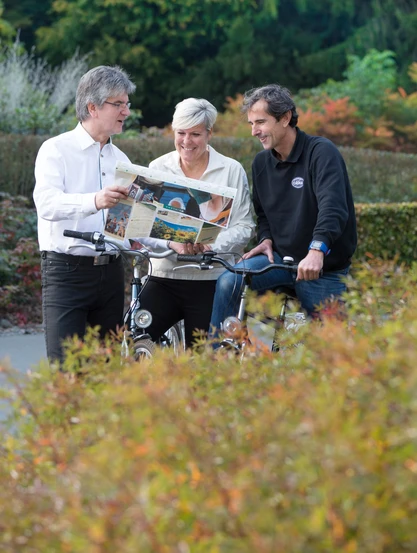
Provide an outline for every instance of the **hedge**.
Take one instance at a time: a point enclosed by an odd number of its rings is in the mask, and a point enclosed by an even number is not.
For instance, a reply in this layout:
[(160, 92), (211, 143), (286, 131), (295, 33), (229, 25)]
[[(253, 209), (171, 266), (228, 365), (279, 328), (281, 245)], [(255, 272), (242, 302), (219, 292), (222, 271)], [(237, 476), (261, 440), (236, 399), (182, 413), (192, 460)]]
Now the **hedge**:
[[(38, 246), (36, 236), (36, 214), (34, 208), (28, 208), (27, 198), (8, 198), (0, 193), (0, 319), (6, 319), (14, 324), (25, 324), (29, 322), (41, 322), (40, 273)], [(358, 225), (358, 248), (354, 258), (355, 266), (372, 258), (394, 259), (398, 262), (408, 265), (417, 260), (417, 235), (415, 231), (417, 218), (417, 202), (398, 204), (357, 204), (356, 209)], [(130, 272), (126, 270), (127, 286), (130, 281)]]
[(372, 256), (384, 259), (396, 259), (400, 262), (409, 263), (417, 258), (417, 202), (411, 203), (381, 204), (357, 204), (355, 208), (358, 228), (358, 246), (355, 258), (359, 260)]
[[(242, 359), (217, 355), (209, 350), (188, 352), (177, 358), (163, 351), (151, 362), (122, 365), (114, 342), (100, 345), (89, 336), (83, 345), (77, 338), (69, 346), (64, 374), (43, 366), (23, 382), (2, 366), (9, 379), (10, 420), (2, 432), (0, 463), (0, 550), (6, 552), (100, 553), (393, 553), (417, 551), (417, 376), (416, 351), (417, 317), (416, 291), (417, 277), (383, 266), (354, 288), (351, 304), (357, 307), (353, 325), (328, 319), (308, 326), (302, 345), (274, 355), (264, 353)], [(390, 305), (390, 319), (379, 310)], [(382, 274), (386, 285), (380, 286)]]
[[(339, 148), (346, 161), (352, 185), (355, 201), (361, 203), (417, 201), (417, 155), (348, 148)], [(0, 164), (2, 168), (0, 175), (0, 190), (14, 195), (21, 194), (31, 198), (34, 185), (33, 169), (37, 152), (45, 137), (33, 136), (0, 135)], [(147, 166), (151, 160), (173, 149), (172, 139), (142, 135), (134, 139), (115, 138), (115, 142), (129, 157), (135, 164)], [(223, 154), (239, 160), (247, 171), (249, 179), (251, 179), (251, 164), (254, 157), (261, 148), (258, 140), (250, 137), (246, 139), (222, 138), (213, 137), (212, 145)]]

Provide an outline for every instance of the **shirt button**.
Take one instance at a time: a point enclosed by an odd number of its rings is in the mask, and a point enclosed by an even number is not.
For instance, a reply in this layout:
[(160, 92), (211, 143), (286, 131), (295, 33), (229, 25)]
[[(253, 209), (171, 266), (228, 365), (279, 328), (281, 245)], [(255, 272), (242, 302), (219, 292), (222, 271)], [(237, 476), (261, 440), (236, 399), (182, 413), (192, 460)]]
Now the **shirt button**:
[(102, 176), (105, 176), (105, 172), (102, 172)]
[(99, 155), (103, 158), (105, 156), (102, 154)]

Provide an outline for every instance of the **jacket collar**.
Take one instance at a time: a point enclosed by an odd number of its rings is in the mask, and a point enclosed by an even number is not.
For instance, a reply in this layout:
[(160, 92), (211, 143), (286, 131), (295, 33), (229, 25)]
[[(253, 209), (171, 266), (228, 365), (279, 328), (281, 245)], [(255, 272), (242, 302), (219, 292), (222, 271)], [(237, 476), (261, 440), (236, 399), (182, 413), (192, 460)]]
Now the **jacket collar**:
[(269, 153), (273, 160), (276, 167), (279, 163), (297, 163), (303, 151), (305, 143), (306, 137), (306, 133), (302, 131), (296, 126), (296, 139), (294, 143), (293, 147), (288, 157), (285, 161), (282, 161), (277, 158), (271, 150)]

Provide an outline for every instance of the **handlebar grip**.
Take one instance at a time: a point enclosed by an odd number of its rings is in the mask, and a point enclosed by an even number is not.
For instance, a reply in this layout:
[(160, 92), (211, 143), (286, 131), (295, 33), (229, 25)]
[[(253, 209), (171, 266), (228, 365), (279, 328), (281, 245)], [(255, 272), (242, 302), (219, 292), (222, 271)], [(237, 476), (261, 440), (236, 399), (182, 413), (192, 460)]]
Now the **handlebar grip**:
[(204, 254), (178, 254), (177, 257), (177, 261), (192, 262), (200, 263), (205, 259)]
[(100, 233), (96, 232), (82, 232), (67, 229), (63, 231), (63, 236), (68, 237), (76, 238), (92, 243), (96, 243), (100, 236)]

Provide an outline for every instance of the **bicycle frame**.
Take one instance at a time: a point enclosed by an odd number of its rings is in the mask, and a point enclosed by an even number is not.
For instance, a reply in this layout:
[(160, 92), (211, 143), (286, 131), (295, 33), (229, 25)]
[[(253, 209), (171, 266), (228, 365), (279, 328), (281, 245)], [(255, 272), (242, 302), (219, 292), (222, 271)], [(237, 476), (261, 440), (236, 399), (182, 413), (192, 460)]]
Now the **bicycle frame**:
[(157, 344), (167, 347), (173, 345), (176, 353), (185, 349), (185, 343), (183, 325), (182, 321), (171, 327), (156, 344), (146, 330), (152, 322), (152, 313), (140, 307), (140, 294), (145, 285), (142, 283), (140, 271), (144, 263), (153, 258), (162, 258), (174, 254), (173, 250), (157, 253), (144, 248), (133, 250), (126, 248), (121, 241), (109, 237), (97, 232), (83, 232), (64, 230), (64, 236), (81, 239), (90, 242), (86, 247), (102, 253), (116, 250), (122, 254), (132, 258), (133, 274), (131, 282), (131, 295), (129, 307), (124, 316), (124, 323), (125, 329), (121, 348), (122, 356), (130, 358), (130, 350), (127, 335), (133, 343), (134, 358), (145, 357), (152, 357)]
[[(249, 317), (246, 308), (246, 299), (250, 287), (252, 275), (248, 274), (244, 276), (244, 284), (240, 298), (238, 312), (236, 317), (230, 316), (223, 321), (222, 330), (227, 334), (220, 342), (219, 347), (222, 348), (234, 349), (238, 352), (243, 352), (247, 346), (252, 345), (251, 338), (251, 334), (256, 333), (253, 328), (259, 324), (264, 327), (268, 327), (272, 330), (268, 332), (270, 336), (270, 350), (277, 353), (281, 347), (280, 343), (281, 331), (286, 330), (295, 331), (306, 322), (306, 318), (303, 312), (294, 312), (288, 313), (290, 300), (297, 300), (295, 292), (286, 287), (280, 287), (273, 289), (274, 293), (282, 296), (280, 312), (277, 318), (272, 319), (268, 318), (261, 320), (254, 319)], [(255, 324), (250, 324), (250, 321), (255, 321)], [(265, 342), (261, 338), (260, 342)]]
[[(262, 274), (270, 270), (277, 269), (296, 272), (298, 267), (294, 262), (293, 258), (289, 257), (285, 257), (282, 264), (270, 264), (259, 270), (251, 270), (244, 268), (237, 268), (232, 266), (223, 259), (217, 256), (215, 252), (206, 252), (202, 254), (192, 255), (177, 255), (177, 261), (185, 261), (196, 262), (189, 265), (184, 265), (174, 269), (193, 267), (202, 270), (209, 270), (213, 268), (212, 263), (217, 263), (221, 265), (231, 272), (242, 275), (244, 281), (236, 316), (227, 317), (223, 322), (222, 329), (225, 334), (219, 345), (220, 348), (226, 348), (235, 350), (237, 352), (243, 352), (250, 343), (247, 327), (248, 318), (246, 308), (246, 300), (252, 277), (258, 274)], [(292, 317), (289, 323), (288, 318), (287, 310), (290, 299), (295, 297), (295, 294), (291, 293), (288, 288), (279, 288), (277, 292), (284, 292), (279, 318), (275, 323), (275, 335), (271, 347), (272, 351), (278, 351), (279, 345), (277, 342), (277, 332), (282, 328), (287, 326), (293, 330), (305, 322), (305, 317), (303, 313), (297, 313), (298, 317)]]
[(140, 274), (140, 270), (142, 266), (142, 261), (146, 260), (146, 257), (139, 261), (139, 253), (138, 256), (134, 256), (132, 264), (133, 266), (133, 276), (131, 282), (131, 297), (129, 310), (125, 314), (124, 324), (129, 328), (132, 338), (134, 338), (140, 335), (146, 335), (146, 338), (152, 339), (145, 331), (151, 322), (149, 319), (149, 324), (143, 327), (143, 322), (139, 327), (138, 322), (141, 318), (146, 320), (142, 321), (145, 323), (147, 318), (151, 318), (151, 314), (147, 311), (141, 309), (140, 302), (140, 296), (143, 286)]
[[(148, 311), (141, 308), (140, 301), (140, 295), (143, 288), (147, 283), (143, 284), (140, 271), (144, 262), (156, 256), (146, 249), (138, 250), (138, 255), (133, 257), (133, 276), (131, 282), (131, 292), (130, 309), (126, 312), (124, 323), (129, 329), (131, 338), (135, 341), (142, 340), (148, 340), (154, 342), (146, 330), (152, 321), (152, 314)], [(184, 324), (182, 320), (169, 329), (159, 339), (157, 344), (166, 347), (173, 346), (176, 353), (185, 350), (185, 339)], [(150, 323), (143, 326), (143, 322), (149, 322)], [(140, 254), (144, 254), (141, 259)]]

